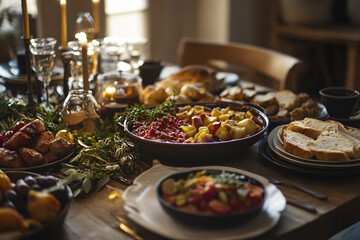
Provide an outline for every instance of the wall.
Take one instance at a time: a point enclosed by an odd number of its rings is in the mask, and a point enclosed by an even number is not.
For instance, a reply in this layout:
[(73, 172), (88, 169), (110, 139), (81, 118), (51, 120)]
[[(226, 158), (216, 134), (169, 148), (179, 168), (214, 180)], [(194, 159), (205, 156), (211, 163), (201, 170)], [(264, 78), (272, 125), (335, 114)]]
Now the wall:
[(230, 19), (229, 40), (233, 42), (238, 42), (252, 44), (267, 47), (269, 46), (269, 40), (271, 24), (271, 11), (274, 0), (231, 0)]

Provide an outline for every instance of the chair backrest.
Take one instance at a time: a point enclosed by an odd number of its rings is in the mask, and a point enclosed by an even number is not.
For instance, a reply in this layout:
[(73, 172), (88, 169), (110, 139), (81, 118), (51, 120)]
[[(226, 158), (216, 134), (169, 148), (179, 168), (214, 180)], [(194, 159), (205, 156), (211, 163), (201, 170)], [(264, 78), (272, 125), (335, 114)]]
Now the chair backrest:
[[(222, 61), (231, 64), (241, 65), (261, 73), (277, 82), (278, 89), (281, 90), (287, 88), (296, 91), (297, 87), (297, 82), (301, 65), (301, 61), (294, 57), (273, 50), (241, 43), (220, 43), (206, 42), (197, 40), (183, 39), (180, 42), (178, 51), (179, 61), (179, 65), (184, 66), (194, 64), (213, 66), (212, 62), (217, 61)], [(272, 87), (275, 86), (273, 83)]]

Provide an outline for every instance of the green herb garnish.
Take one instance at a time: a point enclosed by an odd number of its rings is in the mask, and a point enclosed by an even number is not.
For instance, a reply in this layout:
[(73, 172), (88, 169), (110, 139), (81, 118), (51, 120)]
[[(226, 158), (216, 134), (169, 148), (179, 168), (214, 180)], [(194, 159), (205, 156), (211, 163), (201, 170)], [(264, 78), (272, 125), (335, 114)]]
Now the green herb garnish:
[(214, 174), (210, 175), (211, 179), (212, 177), (216, 183), (219, 183), (224, 185), (227, 184), (231, 185), (235, 185), (240, 186), (238, 185), (243, 185), (249, 181), (246, 181), (244, 176), (235, 173), (231, 173), (224, 171), (223, 170), (221, 174)]

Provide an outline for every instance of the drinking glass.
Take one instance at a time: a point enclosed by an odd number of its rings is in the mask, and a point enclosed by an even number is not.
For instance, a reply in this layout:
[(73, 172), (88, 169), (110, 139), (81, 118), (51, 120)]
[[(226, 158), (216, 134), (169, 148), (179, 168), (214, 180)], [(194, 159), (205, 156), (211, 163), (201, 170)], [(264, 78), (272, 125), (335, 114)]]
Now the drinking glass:
[[(78, 41), (71, 41), (69, 42), (68, 43), (68, 48), (71, 53), (72, 53), (73, 57), (73, 58), (70, 65), (71, 67), (71, 75), (73, 80), (72, 84), (72, 88), (76, 89), (79, 88), (83, 87), (83, 80), (82, 75), (83, 77), (82, 66), (82, 50), (81, 43)], [(88, 42), (87, 46), (88, 52), (88, 62), (89, 80), (91, 83), (94, 79), (94, 78), (97, 73), (98, 65), (98, 56), (100, 44), (98, 40), (93, 40)]]
[(75, 27), (77, 33), (81, 32), (85, 32), (87, 36), (87, 39), (90, 40), (94, 39), (95, 35), (95, 32), (94, 21), (92, 17), (89, 12), (84, 12), (86, 13), (79, 13), (79, 14), (77, 18)]
[(38, 78), (44, 85), (45, 94), (46, 98), (46, 105), (49, 106), (49, 86), (51, 79), (52, 72), (55, 64), (55, 60), (56, 54), (55, 49), (55, 45), (57, 41), (53, 38), (37, 38), (30, 40), (30, 49), (32, 56), (32, 60), (31, 62), (32, 68), (35, 72)]
[(144, 38), (131, 38), (133, 39), (128, 39), (127, 44), (127, 49), (130, 59), (130, 64), (132, 67), (134, 73), (138, 74), (139, 70), (139, 67), (142, 65), (145, 54), (145, 46), (147, 42), (148, 41)]
[(101, 66), (102, 70), (105, 74), (107, 72), (116, 71), (117, 69), (117, 65), (120, 61), (122, 56), (125, 51), (125, 42), (123, 39), (114, 37), (105, 37), (102, 42), (101, 45)]

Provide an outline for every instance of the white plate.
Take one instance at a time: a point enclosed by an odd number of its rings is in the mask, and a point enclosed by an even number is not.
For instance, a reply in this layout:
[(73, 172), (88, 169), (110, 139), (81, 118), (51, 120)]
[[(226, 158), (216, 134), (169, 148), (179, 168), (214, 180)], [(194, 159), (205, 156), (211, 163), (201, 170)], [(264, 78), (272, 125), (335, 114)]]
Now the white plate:
[[(173, 239), (204, 239), (208, 240), (215, 239), (220, 240), (243, 239), (258, 236), (268, 231), (277, 224), (286, 205), (286, 200), (280, 190), (270, 183), (264, 178), (258, 175), (245, 171), (234, 168), (221, 166), (212, 166), (188, 168), (179, 168), (169, 167), (162, 165), (156, 165), (156, 166), (138, 176), (135, 180), (133, 185), (127, 188), (124, 193), (125, 209), (128, 213), (129, 218), (143, 227), (160, 235)], [(267, 192), (267, 198), (264, 204), (263, 210), (249, 222), (232, 227), (226, 228), (204, 228), (182, 224), (181, 222), (177, 221), (167, 214), (162, 208), (157, 199), (156, 192), (156, 185), (159, 180), (169, 174), (179, 171), (193, 169), (219, 169), (237, 172), (249, 176), (258, 180), (264, 185)]]

